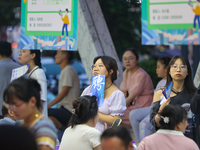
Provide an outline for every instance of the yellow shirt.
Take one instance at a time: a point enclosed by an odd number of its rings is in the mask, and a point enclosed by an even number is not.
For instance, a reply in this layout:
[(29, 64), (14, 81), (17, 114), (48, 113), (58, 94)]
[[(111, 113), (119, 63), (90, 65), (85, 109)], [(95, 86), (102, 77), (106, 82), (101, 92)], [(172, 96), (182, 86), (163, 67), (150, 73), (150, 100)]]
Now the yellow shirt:
[(196, 6), (195, 9), (192, 9), (193, 11), (196, 15), (200, 15), (200, 6)]
[(62, 19), (64, 23), (65, 24), (69, 25), (69, 19), (67, 15), (65, 15), (63, 19), (62, 17)]

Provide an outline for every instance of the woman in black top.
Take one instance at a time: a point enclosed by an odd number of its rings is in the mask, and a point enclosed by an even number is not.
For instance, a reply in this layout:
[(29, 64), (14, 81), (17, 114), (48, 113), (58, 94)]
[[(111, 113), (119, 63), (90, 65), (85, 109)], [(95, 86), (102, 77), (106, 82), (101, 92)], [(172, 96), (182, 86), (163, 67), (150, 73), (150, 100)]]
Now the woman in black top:
[(187, 115), (188, 125), (186, 129), (184, 134), (188, 137), (192, 138), (193, 140), (193, 130), (194, 128), (193, 115), (191, 111), (190, 106), (191, 98), (192, 98), (194, 94), (196, 89), (193, 83), (190, 64), (187, 59), (180, 55), (181, 56), (174, 56), (169, 63), (168, 67), (167, 76), (167, 82), (165, 88), (172, 80), (173, 84), (173, 87), (169, 98), (161, 104), (160, 101), (163, 95), (162, 92), (165, 89), (160, 89), (155, 92), (153, 100), (153, 103), (150, 115), (150, 120), (151, 124), (156, 128), (154, 129), (159, 129), (160, 125), (159, 123), (160, 119), (160, 115), (158, 114), (165, 106), (169, 104), (174, 105), (180, 105), (185, 108), (188, 113)]

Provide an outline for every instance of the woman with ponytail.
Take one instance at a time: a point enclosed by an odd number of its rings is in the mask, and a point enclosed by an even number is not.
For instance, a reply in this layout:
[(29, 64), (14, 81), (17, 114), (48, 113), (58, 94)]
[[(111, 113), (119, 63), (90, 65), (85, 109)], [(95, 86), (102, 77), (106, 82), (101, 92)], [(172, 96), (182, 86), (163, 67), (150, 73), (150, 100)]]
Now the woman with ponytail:
[(59, 150), (64, 150), (68, 149), (79, 150), (81, 149), (86, 150), (101, 150), (100, 142), (100, 138), (101, 132), (94, 128), (99, 119), (98, 112), (98, 106), (97, 101), (95, 96), (83, 96), (76, 99), (78, 100), (73, 100), (72, 105), (73, 105), (72, 116), (70, 121), (70, 125), (65, 131), (63, 135)]
[(29, 64), (29, 68), (25, 77), (30, 78), (37, 80), (41, 87), (41, 91), (40, 95), (41, 95), (40, 99), (41, 99), (42, 112), (45, 116), (49, 116), (47, 114), (47, 84), (46, 77), (44, 71), (41, 66), (40, 55), (40, 50), (24, 50), (22, 49), (19, 54), (19, 63), (23, 65), (25, 65)]
[(184, 108), (178, 105), (173, 106), (173, 105), (168, 104), (170, 105), (165, 106), (162, 111), (158, 113), (159, 115), (157, 116), (159, 121), (160, 127), (160, 128), (155, 134), (148, 136), (142, 140), (137, 149), (138, 150), (161, 150), (159, 149), (166, 150), (199, 150), (199, 149), (196, 143), (191, 139), (183, 135), (187, 126), (187, 114)]

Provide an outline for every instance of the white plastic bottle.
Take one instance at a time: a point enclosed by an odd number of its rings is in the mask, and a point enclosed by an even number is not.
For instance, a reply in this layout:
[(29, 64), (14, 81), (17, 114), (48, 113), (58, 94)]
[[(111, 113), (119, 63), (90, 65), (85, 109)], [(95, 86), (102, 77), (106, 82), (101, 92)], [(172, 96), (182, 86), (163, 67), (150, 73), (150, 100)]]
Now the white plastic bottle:
[(132, 143), (133, 146), (133, 150), (137, 150), (137, 146), (134, 140)]
[(57, 137), (56, 140), (56, 149), (54, 150), (59, 150), (60, 143)]

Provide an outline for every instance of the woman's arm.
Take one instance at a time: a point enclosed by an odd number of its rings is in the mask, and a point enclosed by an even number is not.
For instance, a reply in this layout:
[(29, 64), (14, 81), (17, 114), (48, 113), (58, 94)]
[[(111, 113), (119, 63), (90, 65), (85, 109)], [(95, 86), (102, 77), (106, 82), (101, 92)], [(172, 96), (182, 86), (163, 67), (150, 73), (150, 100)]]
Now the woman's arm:
[(108, 125), (112, 125), (115, 120), (122, 117), (118, 116), (116, 116), (106, 115), (99, 112), (99, 121), (103, 123), (107, 123)]
[(92, 150), (102, 150), (101, 145), (101, 144), (97, 146)]
[(38, 148), (38, 150), (52, 150), (52, 148), (51, 148), (47, 145), (39, 145)]
[(154, 95), (153, 100), (153, 102), (150, 114), (150, 121), (151, 123), (155, 128), (160, 126), (159, 121), (160, 121), (159, 117), (160, 119), (160, 115), (157, 114), (159, 110), (160, 106), (160, 101), (162, 94), (162, 90), (157, 90)]

